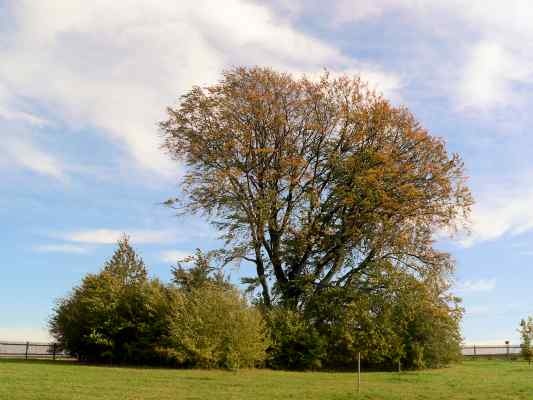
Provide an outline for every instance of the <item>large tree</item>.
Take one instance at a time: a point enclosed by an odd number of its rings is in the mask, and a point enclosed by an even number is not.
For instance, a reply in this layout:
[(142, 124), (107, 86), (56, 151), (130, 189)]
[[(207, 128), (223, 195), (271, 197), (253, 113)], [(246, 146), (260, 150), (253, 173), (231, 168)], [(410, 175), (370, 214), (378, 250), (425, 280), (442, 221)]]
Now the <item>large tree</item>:
[(299, 305), (303, 297), (329, 287), (344, 287), (357, 284), (366, 269), (384, 260), (417, 276), (438, 276), (454, 267), (449, 255), (438, 251), (432, 246), (435, 231), (453, 228), (456, 221), (466, 215), (472, 202), (463, 171), (463, 163), (457, 154), (448, 155), (443, 140), (428, 134), (405, 107), (396, 107), (369, 89), (360, 79), (332, 78), (326, 73), (317, 81), (256, 67), (233, 69), (225, 72), (219, 83), (205, 88), (195, 87), (183, 96), (177, 105), (168, 109), (168, 119), (161, 124), (166, 149), (175, 159), (186, 163), (187, 169), (182, 182), (183, 196), (168, 202), (189, 211), (206, 213), (226, 241), (229, 259), (248, 260), (256, 265), (256, 282), (262, 289), (262, 298), (267, 305), (271, 303), (273, 294), (286, 304)]

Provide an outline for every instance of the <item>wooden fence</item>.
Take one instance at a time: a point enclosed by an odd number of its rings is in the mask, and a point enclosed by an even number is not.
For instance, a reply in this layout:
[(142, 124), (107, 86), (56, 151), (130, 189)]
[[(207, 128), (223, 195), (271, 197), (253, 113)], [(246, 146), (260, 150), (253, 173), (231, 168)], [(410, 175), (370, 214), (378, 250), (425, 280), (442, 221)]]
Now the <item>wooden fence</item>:
[(463, 346), (461, 349), (463, 356), (468, 357), (500, 357), (509, 358), (516, 357), (520, 356), (521, 352), (521, 345), (509, 345), (479, 345)]
[(0, 358), (43, 359), (49, 359), (53, 360), (62, 359), (69, 359), (72, 357), (65, 352), (55, 343), (50, 343), (22, 342), (0, 341)]
[[(72, 357), (68, 354), (55, 343), (20, 342), (6, 341), (0, 341), (0, 358), (44, 359), (49, 359), (53, 360), (62, 359), (72, 359)], [(461, 349), (462, 355), (468, 358), (487, 357), (499, 357), (512, 358), (519, 357), (521, 352), (521, 345), (509, 345), (496, 346), (492, 345), (475, 345), (463, 346)]]

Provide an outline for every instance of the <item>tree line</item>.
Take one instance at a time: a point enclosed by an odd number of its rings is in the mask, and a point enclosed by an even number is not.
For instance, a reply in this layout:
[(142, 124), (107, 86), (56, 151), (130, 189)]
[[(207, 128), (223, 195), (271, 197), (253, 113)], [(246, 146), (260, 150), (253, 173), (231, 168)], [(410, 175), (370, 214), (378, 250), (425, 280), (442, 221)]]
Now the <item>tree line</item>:
[(256, 367), (305, 370), (314, 369), (352, 369), (359, 352), (367, 366), (387, 369), (400, 362), (407, 368), (437, 367), (456, 360), (459, 353), (459, 323), (462, 311), (456, 302), (452, 308), (447, 298), (440, 300), (412, 277), (395, 275), (385, 277), (384, 271), (380, 271), (372, 278), (381, 282), (382, 290), (368, 291), (364, 295), (331, 289), (326, 291), (301, 313), (282, 304), (267, 308), (262, 303), (252, 299), (228, 280), (220, 267), (215, 266), (216, 252), (204, 254), (199, 249), (196, 254), (178, 263), (172, 271), (173, 280), (168, 283), (149, 277), (144, 263), (124, 236), (113, 255), (97, 274), (88, 274), (70, 294), (58, 301), (50, 321), (50, 331), (59, 345), (81, 361), (102, 363), (159, 365), (188, 368), (227, 368), (232, 369)]
[[(261, 365), (289, 369), (351, 368), (359, 351), (367, 363), (380, 368), (398, 361), (411, 368), (439, 366), (455, 360), (459, 356), (461, 301), (448, 291), (455, 264), (451, 255), (434, 248), (435, 234), (455, 231), (459, 222), (467, 220), (473, 199), (466, 185), (463, 162), (458, 154), (447, 154), (444, 141), (428, 133), (405, 107), (396, 107), (369, 89), (360, 79), (332, 78), (326, 71), (318, 81), (257, 67), (226, 70), (217, 85), (191, 88), (168, 112), (168, 119), (160, 124), (164, 151), (186, 168), (179, 196), (165, 202), (180, 213), (204, 215), (218, 231), (225, 245), (215, 256), (221, 267), (229, 263), (252, 263), (256, 273), (242, 280), (247, 297), (212, 268), (213, 255), (197, 253), (190, 268), (178, 267), (174, 271), (174, 283), (166, 284), (147, 278), (145, 272), (133, 279), (135, 286), (112, 276), (113, 258), (99, 275), (90, 275), (57, 308), (52, 325), (54, 334), (72, 351), (59, 321), (63, 308), (70, 308), (69, 302), (87, 293), (111, 296), (100, 306), (82, 301), (85, 316), (93, 308), (104, 313), (112, 305), (126, 314), (114, 310), (116, 319), (91, 321), (82, 336), (114, 360), (132, 362), (160, 357), (182, 366), (241, 366)], [(143, 349), (120, 339), (121, 335), (151, 344)], [(136, 323), (145, 308), (147, 321)], [(84, 352), (82, 357), (91, 358), (95, 352)], [(141, 290), (130, 301), (128, 293)], [(105, 289), (95, 287), (103, 279)], [(246, 340), (238, 333), (247, 331)], [(237, 329), (231, 324), (246, 324)]]

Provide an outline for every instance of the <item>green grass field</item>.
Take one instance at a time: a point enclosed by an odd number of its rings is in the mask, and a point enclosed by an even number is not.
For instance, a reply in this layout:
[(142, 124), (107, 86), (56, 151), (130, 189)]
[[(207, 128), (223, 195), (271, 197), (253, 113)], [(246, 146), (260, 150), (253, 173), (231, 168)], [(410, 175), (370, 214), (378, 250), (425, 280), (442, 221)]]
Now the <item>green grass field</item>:
[[(33, 399), (45, 400), (108, 399), (155, 399), (159, 400), (174, 399), (321, 399), (356, 399), (354, 391), (355, 374), (346, 373), (305, 373), (262, 370), (246, 370), (237, 372), (194, 370), (149, 369), (137, 368), (88, 366), (55, 362), (23, 361), (0, 360), (0, 399), (18, 400)], [(523, 362), (492, 361), (481, 360), (466, 362), (449, 368), (421, 372), (391, 373), (363, 373), (360, 399), (445, 399), (450, 400), (533, 399), (533, 371)]]

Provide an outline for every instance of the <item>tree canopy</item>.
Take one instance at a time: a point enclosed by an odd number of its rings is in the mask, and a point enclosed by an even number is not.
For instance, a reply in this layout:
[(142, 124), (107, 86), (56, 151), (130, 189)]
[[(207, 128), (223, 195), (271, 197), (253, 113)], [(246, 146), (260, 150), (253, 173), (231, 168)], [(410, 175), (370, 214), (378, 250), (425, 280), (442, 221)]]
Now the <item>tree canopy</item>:
[(360, 79), (332, 78), (326, 71), (318, 81), (295, 77), (266, 68), (241, 68), (226, 71), (219, 83), (205, 88), (195, 87), (183, 96), (175, 107), (168, 108), (168, 119), (161, 123), (166, 151), (177, 160), (184, 161), (188, 166), (182, 182), (183, 198), (170, 199), (168, 203), (187, 211), (205, 213), (226, 239), (227, 260), (246, 260), (255, 264), (257, 276), (248, 282), (256, 282), (261, 288), (263, 302), (269, 306), (275, 298), (292, 307), (300, 304), (305, 296), (319, 294), (324, 288), (356, 286), (367, 281), (364, 272), (383, 262), (418, 277), (441, 277), (454, 266), (450, 256), (435, 249), (433, 236), (436, 231), (453, 229), (458, 219), (467, 217), (473, 199), (466, 185), (462, 159), (456, 154), (448, 154), (443, 140), (429, 134), (405, 107), (396, 107), (372, 91)]
[(50, 321), (50, 332), (60, 345), (81, 360), (139, 363), (152, 363), (159, 359), (156, 349), (168, 335), (168, 325), (166, 321), (169, 312), (170, 294), (165, 286), (158, 279), (149, 279), (144, 262), (136, 253), (125, 236), (118, 243), (118, 247), (99, 273), (86, 275), (81, 284), (73, 289), (72, 293), (58, 301)]
[(59, 300), (50, 320), (50, 332), (62, 349), (84, 361), (168, 365), (186, 367), (210, 367), (233, 368), (260, 366), (264, 364), (269, 340), (265, 321), (259, 309), (249, 304), (238, 288), (231, 284), (216, 267), (211, 265), (214, 254), (197, 251), (194, 257), (189, 257), (184, 261), (192, 263), (187, 269), (182, 262), (173, 270), (173, 283), (164, 286), (158, 279), (149, 279), (145, 264), (130, 245), (126, 235), (118, 243), (118, 247), (99, 273), (86, 275), (79, 286), (74, 288), (71, 294)]

